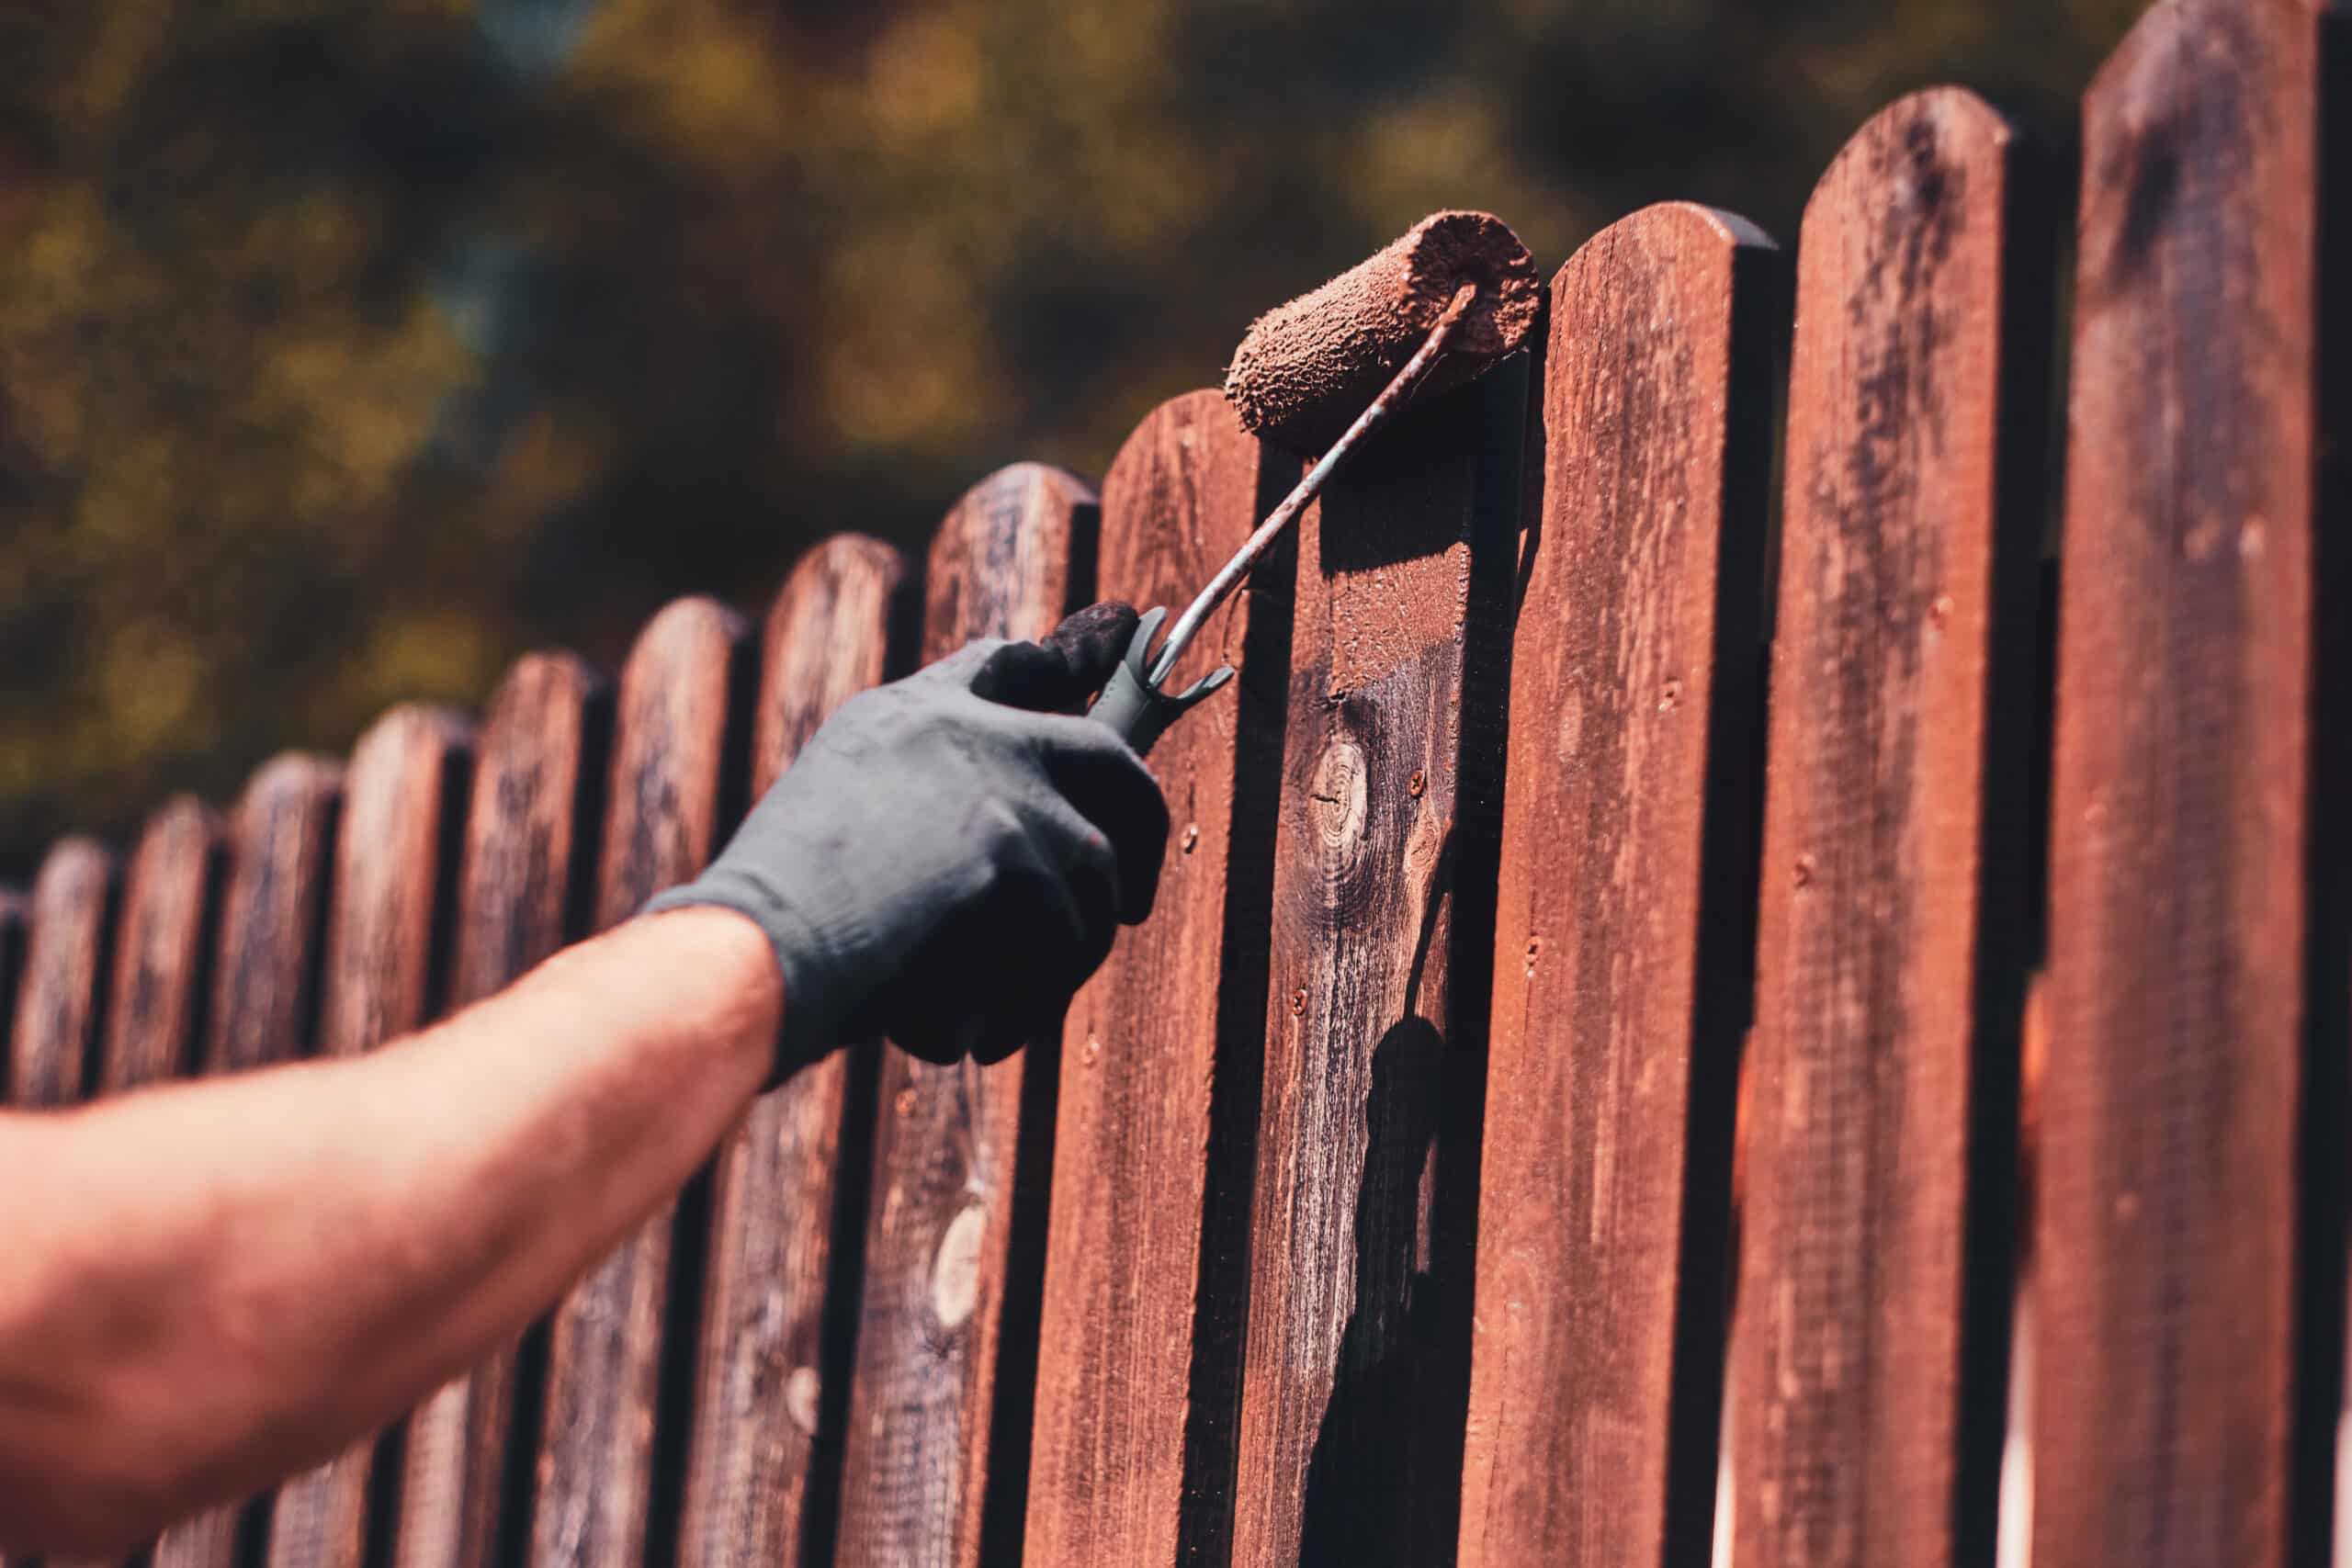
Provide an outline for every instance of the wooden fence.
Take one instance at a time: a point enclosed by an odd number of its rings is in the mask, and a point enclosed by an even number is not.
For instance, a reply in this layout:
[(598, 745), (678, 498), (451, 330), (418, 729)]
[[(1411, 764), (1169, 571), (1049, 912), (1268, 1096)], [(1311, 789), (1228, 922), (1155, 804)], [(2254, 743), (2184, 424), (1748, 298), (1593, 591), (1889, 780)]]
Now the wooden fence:
[[(1791, 267), (1751, 225), (1692, 205), (1651, 208), (1600, 233), (1558, 272), (1543, 350), (1419, 414), (1348, 470), (1206, 639), (1244, 674), (1154, 754), (1175, 819), (1159, 907), (1075, 1000), (1063, 1035), (987, 1069), (854, 1048), (763, 1099), (707, 1174), (577, 1286), (544, 1325), (376, 1440), (256, 1501), (167, 1533), (155, 1564), (2306, 1564), (2330, 1557), (2345, 1343), (2352, 754), (2352, 81), (2342, 18), (2312, 0), (2162, 0), (2086, 96), (2072, 292), (2056, 289), (2064, 180), (1980, 98), (1944, 88), (1902, 99), (1862, 128), (1819, 183)], [(265, 767), (227, 818), (175, 801), (124, 860), (70, 840), (0, 912), (10, 1099), (37, 1106), (306, 1055), (357, 1053), (481, 995), (688, 874), (845, 695), (981, 634), (1035, 635), (1095, 595), (1181, 604), (1299, 471), (1201, 391), (1155, 409), (1093, 489), (1062, 471), (1015, 466), (965, 496), (919, 565), (846, 536), (813, 550), (759, 623), (701, 598), (662, 611), (611, 683), (566, 653), (523, 660), (481, 717), (397, 708), (339, 762), (292, 756)], [(2052, 344), (2072, 339), (2064, 442), (2052, 435)]]

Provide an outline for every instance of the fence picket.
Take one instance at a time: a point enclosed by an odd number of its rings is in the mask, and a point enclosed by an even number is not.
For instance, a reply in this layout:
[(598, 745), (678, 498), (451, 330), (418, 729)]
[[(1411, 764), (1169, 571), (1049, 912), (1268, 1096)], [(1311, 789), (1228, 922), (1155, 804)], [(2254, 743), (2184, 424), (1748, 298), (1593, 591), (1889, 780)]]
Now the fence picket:
[(1288, 1568), (1300, 1561), (1392, 1563), (1442, 1562), (1455, 1547), (1468, 1356), (1469, 1267), (1473, 1249), (1502, 707), (1491, 664), (1501, 658), (1525, 377), (1507, 368), (1465, 395), (1430, 407), (1355, 459), (1303, 519), (1273, 884), (1269, 989), (1232, 1561), (1254, 1568)]
[[(228, 867), (221, 902), (201, 1067), (208, 1074), (234, 1073), (293, 1058), (308, 1049), (317, 1000), (311, 982), (320, 948), (342, 771), (324, 760), (289, 755), (272, 761), (254, 775), (226, 829)], [(153, 1549), (151, 1568), (232, 1568), (241, 1562), (240, 1535), (258, 1536), (267, 1520), (267, 1496), (246, 1504), (220, 1506), (167, 1529)]]
[[(1127, 932), (1072, 1006), (1064, 1035), (1026, 1547), (1035, 1568), (1180, 1562), (1229, 1532), (1233, 1430), (1238, 1400), (1248, 1184), (1260, 1077), (1273, 800), (1279, 788), (1293, 557), (1287, 551), (1263, 564), (1179, 681), (1226, 661), (1243, 671), (1238, 698), (1223, 695), (1171, 729), (1150, 758), (1171, 807), (1171, 839), (1151, 920)], [(1249, 438), (1219, 392), (1199, 390), (1154, 409), (1114, 458), (1102, 484), (1102, 593), (1178, 611), (1250, 534), (1272, 490), (1295, 481), (1300, 466)]]
[[(836, 1270), (854, 1265), (865, 1213), (863, 1156), (871, 1123), (876, 1050), (862, 1043), (808, 1066), (754, 1103), (742, 1127), (720, 1151), (715, 1168), (710, 1251), (678, 1562), (695, 1568), (790, 1568), (805, 1561), (822, 1562), (831, 1540), (847, 1389), (847, 1307), (857, 1283)], [(842, 535), (817, 547), (797, 564), (771, 609), (763, 632), (764, 654), (752, 741), (752, 794), (764, 793), (834, 707), (888, 674), (892, 625), (906, 573), (898, 551), (874, 539)]]
[(117, 869), (113, 855), (92, 840), (69, 837), (52, 848), (42, 863), (30, 897), (28, 942), (18, 987), (9, 1067), (9, 1102), (21, 1108), (55, 1108), (80, 1100), (96, 1036), (109, 953)]
[[(991, 1066), (925, 1065), (889, 1046), (881, 1062), (863, 1300), (846, 1442), (837, 1562), (973, 1568), (1019, 1560), (1058, 1042), (1039, 1042)], [(1080, 564), (1091, 552), (1095, 499), (1077, 478), (1035, 463), (1002, 469), (965, 494), (940, 526), (928, 558), (923, 657), (935, 660), (977, 636), (1042, 636), (1092, 583)]]
[[(553, 1315), (530, 1539), (532, 1562), (593, 1568), (632, 1568), (643, 1560), (656, 1506), (657, 1448), (684, 1440), (662, 1407), (667, 1325), (690, 1337), (692, 1324), (670, 1301), (673, 1257), (699, 1247), (692, 1190), (687, 1200), (665, 1204), (575, 1284)], [(652, 894), (691, 877), (705, 865), (728, 823), (733, 749), (742, 740), (748, 628), (741, 617), (712, 600), (690, 597), (665, 607), (641, 633), (620, 675), (593, 924), (601, 931), (630, 918)]]
[(209, 810), (190, 797), (179, 797), (151, 818), (126, 871), (104, 1042), (100, 1051), (97, 1093), (111, 1094), (178, 1076), (193, 1066), (200, 1014), (204, 939), (210, 933), (220, 870), (220, 828)]
[[(2033, 456), (2004, 441), (2005, 402), (2032, 397), (2047, 366), (2003, 331), (2013, 312), (2011, 271), (2031, 266), (2036, 246), (2012, 131), (1973, 94), (1942, 87), (1898, 101), (1860, 130), (1815, 187), (1800, 245), (1747, 1138), (1747, 1189), (1728, 1394), (1736, 1559), (1746, 1565), (1952, 1562), (1955, 1526), (1988, 1531), (1995, 1511), (1991, 1464), (1961, 1465), (1963, 1438), (1998, 1431), (2007, 1277), (2001, 1255), (1983, 1260), (1997, 1314), (1972, 1314), (1967, 1280), (1973, 1117), (2013, 1126), (2024, 898), (2020, 809), (2030, 705), (2004, 696), (2035, 644), (2029, 615), (2039, 511), (2003, 503)], [(1996, 1180), (1975, 1198), (2007, 1221), (2007, 1189)], [(1996, 1179), (2001, 1155), (1986, 1149), (1977, 1174)]]
[[(600, 791), (609, 716), (600, 679), (575, 657), (554, 651), (520, 660), (492, 696), (479, 725), (476, 762), (458, 876), (449, 1003), (452, 1010), (491, 995), (582, 933), (583, 874), (594, 863), (576, 849), (583, 838), (578, 817), (583, 793)], [(407, 1427), (395, 1561), (402, 1568), (482, 1568), (498, 1560), (509, 1487), (517, 1348), (508, 1346), (433, 1395), (411, 1416)]]
[[(2321, 441), (2313, 421), (2320, 286), (2342, 287), (2319, 263), (2324, 6), (2299, 0), (2162, 0), (2144, 16), (2086, 94), (2051, 829), (2050, 1054), (2038, 1093), (2033, 1562), (2043, 1568), (2098, 1563), (2277, 1565), (2287, 1552), (2296, 1336), (2298, 1171), (2309, 964), (2340, 975), (2342, 953), (2312, 953), (2305, 885), (2310, 845), (2344, 802), (2314, 795), (2314, 674), (2316, 611), (2314, 555), (2335, 547), (2318, 520)], [(2316, 1358), (2341, 1326), (2313, 1322), (2301, 1329)]]
[(1464, 1566), (1688, 1562), (1711, 1514), (1721, 1354), (1732, 1082), (1752, 974), (1760, 611), (1781, 263), (1769, 240), (1740, 219), (1679, 203), (1628, 217), (1588, 243), (1554, 280), (1545, 374), (1544, 493), (1522, 554), (1495, 955), (1491, 1089), (1486, 1121), (1474, 1366), (1459, 1562)]
[[(439, 710), (403, 705), (380, 717), (355, 746), (346, 775), (326, 941), (317, 1050), (322, 1057), (353, 1056), (426, 1022), (433, 1005), (433, 940), (437, 905), (447, 897), (445, 815), (460, 809), (467, 732), (458, 716)], [(369, 1485), (379, 1450), (397, 1441), (390, 1435), (356, 1444), (323, 1465), (283, 1484), (276, 1499), (267, 1556), (271, 1568), (359, 1568), (367, 1554)]]

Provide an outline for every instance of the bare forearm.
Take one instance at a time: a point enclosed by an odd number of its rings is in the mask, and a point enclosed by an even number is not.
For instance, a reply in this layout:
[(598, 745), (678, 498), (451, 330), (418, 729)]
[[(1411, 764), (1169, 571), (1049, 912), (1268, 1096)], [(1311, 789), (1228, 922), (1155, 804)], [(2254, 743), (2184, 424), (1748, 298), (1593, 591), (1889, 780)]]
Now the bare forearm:
[(194, 1505), (262, 1483), (379, 1426), (518, 1331), (577, 1274), (678, 1186), (731, 1126), (767, 1072), (782, 1002), (773, 960), (759, 930), (729, 912), (698, 908), (634, 922), (557, 957), (511, 989), (439, 1027), (368, 1056), (137, 1095), (68, 1116), (0, 1122), (0, 1157), (12, 1172), (0, 1229), (20, 1268), (0, 1271), (0, 1533), (72, 1540), (101, 1522), (135, 1532)]

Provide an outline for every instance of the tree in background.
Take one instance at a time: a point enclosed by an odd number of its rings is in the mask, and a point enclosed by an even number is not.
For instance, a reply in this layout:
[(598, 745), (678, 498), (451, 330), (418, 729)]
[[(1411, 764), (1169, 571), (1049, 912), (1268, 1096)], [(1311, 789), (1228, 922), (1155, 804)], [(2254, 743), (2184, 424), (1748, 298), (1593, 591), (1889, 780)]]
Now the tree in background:
[(476, 703), (517, 651), (559, 641), (610, 662), (659, 601), (695, 589), (762, 604), (798, 549), (843, 526), (916, 543), (962, 487), (1004, 460), (1033, 456), (1093, 473), (1155, 400), (1213, 380), (1250, 315), (1348, 265), (1440, 205), (1491, 207), (1553, 266), (1592, 230), (1645, 201), (1685, 196), (1745, 211), (1787, 240), (1812, 181), (1843, 138), (1886, 98), (1933, 80), (1963, 80), (2062, 139), (2085, 78), (2140, 9), (2140, 0), (1506, 0), (1475, 10), (1373, 0), (10, 0), (0, 30), (0, 871), (18, 876), (65, 827), (120, 832), (173, 787), (225, 796), (275, 749), (340, 749), (380, 705), (404, 696)]

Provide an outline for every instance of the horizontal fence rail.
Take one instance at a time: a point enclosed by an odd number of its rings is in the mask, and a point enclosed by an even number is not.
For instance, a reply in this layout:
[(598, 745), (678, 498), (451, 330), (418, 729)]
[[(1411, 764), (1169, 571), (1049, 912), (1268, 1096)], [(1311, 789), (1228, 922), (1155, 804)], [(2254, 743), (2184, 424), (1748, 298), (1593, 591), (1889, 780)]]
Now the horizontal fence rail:
[[(885, 1041), (860, 1041), (762, 1097), (702, 1173), (517, 1340), (331, 1463), (170, 1529), (141, 1556), (159, 1568), (482, 1568), (488, 1564), (1326, 1565), (2320, 1564), (2342, 1533), (2352, 1077), (2352, 52), (2342, 11), (2314, 0), (2159, 0), (2087, 91), (2070, 289), (2048, 160), (1982, 99), (1955, 87), (1909, 96), (1860, 127), (1817, 185), (1791, 254), (1736, 215), (1676, 203), (1625, 217), (1559, 266), (1536, 348), (1399, 418), (1325, 492), (1192, 656), (1242, 674), (1154, 752), (1171, 817), (1159, 905), (1041, 1036), (995, 1066), (926, 1065)], [(689, 598), (660, 612), (611, 679), (560, 649), (520, 660), (479, 717), (396, 707), (340, 759), (281, 756), (224, 812), (171, 801), (123, 854), (73, 838), (0, 900), (0, 1099), (30, 1111), (377, 1048), (477, 999), (695, 872), (841, 702), (978, 637), (1034, 637), (1092, 597), (1184, 602), (1302, 471), (1205, 390), (1153, 408), (1102, 480), (1019, 463), (965, 494), (919, 556), (845, 535), (808, 551), (763, 611)]]

